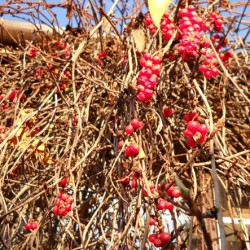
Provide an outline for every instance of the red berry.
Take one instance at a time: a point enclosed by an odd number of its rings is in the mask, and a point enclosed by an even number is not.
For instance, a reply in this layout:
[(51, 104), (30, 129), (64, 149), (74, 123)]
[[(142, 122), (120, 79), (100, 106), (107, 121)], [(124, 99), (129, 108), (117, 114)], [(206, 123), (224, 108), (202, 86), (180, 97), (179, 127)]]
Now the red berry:
[(155, 225), (156, 221), (154, 218), (150, 218), (149, 223), (149, 225)]
[(64, 193), (61, 193), (60, 195), (60, 199), (65, 202), (66, 200), (67, 202), (68, 196), (69, 198), (68, 194)]
[(155, 57), (151, 57), (153, 58), (151, 59), (153, 64), (155, 64), (156, 65), (161, 63), (161, 58), (158, 56), (153, 56)]
[(60, 210), (58, 206), (55, 206), (52, 210), (53, 214), (57, 216), (61, 215), (60, 214)]
[(184, 136), (188, 137), (193, 136), (194, 133), (193, 133), (190, 131), (186, 129), (183, 133), (184, 135)]
[(198, 132), (199, 132), (203, 135), (207, 134), (209, 131), (209, 129), (207, 125), (205, 124), (200, 124), (199, 129), (198, 127)]
[(125, 132), (129, 135), (130, 135), (134, 133), (134, 129), (132, 125), (130, 123), (127, 127), (126, 125)]
[(163, 200), (165, 199), (159, 198), (157, 202), (158, 203), (157, 208), (159, 210), (164, 210), (166, 207), (166, 202), (168, 201)]
[(146, 61), (149, 60), (151, 60), (151, 55), (147, 52), (145, 52), (143, 56)]
[(65, 206), (65, 210), (68, 212), (71, 211), (72, 207), (72, 204), (68, 204)]
[(151, 243), (153, 243), (155, 239), (159, 238), (158, 237), (158, 235), (156, 234), (150, 234), (148, 238)]
[(172, 192), (171, 191), (171, 196), (175, 198), (176, 198), (180, 197), (181, 193), (180, 189), (178, 188), (174, 188)]
[(136, 188), (137, 186), (137, 179), (133, 179), (131, 182), (131, 186), (132, 188)]
[(187, 125), (186, 129), (193, 133), (194, 134), (198, 131), (200, 126), (199, 122), (195, 121), (189, 121), (187, 124)]
[(166, 118), (168, 118), (172, 116), (175, 112), (175, 109), (168, 107), (166, 108), (164, 108), (163, 112), (163, 116)]
[(155, 238), (154, 242), (153, 243), (155, 247), (159, 247), (163, 246), (163, 242), (158, 238)]
[(159, 237), (159, 238), (163, 243), (164, 244), (168, 243), (171, 239), (171, 235), (169, 233), (165, 232), (161, 233), (160, 233), (158, 237)]
[(68, 177), (64, 177), (64, 178), (60, 180), (59, 185), (64, 186), (66, 186), (69, 180), (69, 178)]
[(68, 212), (65, 208), (61, 208), (63, 209), (60, 209), (60, 216), (65, 216), (69, 213)]
[(129, 177), (127, 175), (123, 175), (121, 178), (121, 182), (125, 185), (129, 184)]
[(136, 143), (132, 143), (130, 146), (130, 149), (133, 155), (137, 155), (138, 154), (140, 150), (140, 146)]
[(125, 154), (128, 158), (129, 157), (133, 156), (133, 154), (131, 150), (131, 148), (129, 145), (125, 150)]
[(35, 230), (37, 228), (37, 224), (35, 222), (31, 222), (30, 225), (30, 229)]
[(136, 118), (135, 118), (133, 119), (132, 119), (130, 123), (133, 127), (135, 129), (139, 128), (140, 126), (140, 120)]
[(26, 222), (24, 226), (26, 230), (30, 230), (31, 228), (31, 223), (29, 221), (27, 224)]
[(193, 137), (191, 136), (186, 138), (186, 142), (188, 145), (188, 146), (192, 147), (192, 148), (197, 146), (197, 144)]
[(174, 205), (171, 203), (166, 201), (165, 204), (165, 209), (172, 210), (174, 209)]

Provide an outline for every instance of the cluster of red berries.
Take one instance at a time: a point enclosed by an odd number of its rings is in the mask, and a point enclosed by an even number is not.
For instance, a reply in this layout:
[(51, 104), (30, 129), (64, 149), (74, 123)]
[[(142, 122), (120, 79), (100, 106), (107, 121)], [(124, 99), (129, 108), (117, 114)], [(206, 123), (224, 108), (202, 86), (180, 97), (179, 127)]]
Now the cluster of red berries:
[(165, 118), (169, 118), (170, 117), (175, 113), (175, 109), (170, 107), (167, 107), (163, 109), (163, 115)]
[(139, 176), (137, 172), (134, 172), (131, 177), (130, 179), (129, 176), (125, 174), (122, 176), (121, 181), (124, 185), (126, 185), (131, 184), (129, 185), (133, 188), (135, 188), (139, 185), (137, 183)]
[(28, 54), (29, 56), (34, 58), (35, 57), (36, 57), (38, 53), (38, 49), (37, 49), (33, 47), (31, 47), (30, 49), (29, 47)]
[(126, 147), (125, 151), (125, 155), (128, 157), (132, 157), (135, 156), (139, 154), (140, 148), (139, 144), (135, 143), (131, 143), (130, 145)]
[(179, 28), (181, 32), (181, 40), (178, 46), (178, 52), (182, 57), (183, 61), (188, 61), (192, 59), (193, 58), (197, 58), (199, 53), (199, 49), (201, 45), (202, 37), (201, 33), (199, 33), (203, 30), (209, 29), (209, 26), (200, 18), (195, 10), (195, 8), (193, 5), (189, 5), (186, 9), (180, 9), (179, 14), (181, 18), (179, 22)]
[(61, 192), (57, 200), (53, 209), (52, 210), (53, 214), (57, 216), (65, 216), (71, 211), (72, 207), (73, 200), (72, 196), (67, 194), (63, 192)]
[(216, 31), (218, 32), (222, 32), (223, 26), (223, 21), (219, 15), (217, 13), (213, 12), (212, 12), (210, 16), (210, 18), (212, 22), (214, 25)]
[(212, 79), (210, 78), (214, 77), (218, 76), (219, 72), (217, 68), (216, 67), (218, 63), (215, 53), (213, 52), (211, 48), (203, 48), (201, 51), (201, 53), (205, 59), (202, 65), (199, 66), (200, 73), (201, 71), (207, 79)]
[(36, 222), (28, 222), (24, 224), (24, 228), (27, 230), (33, 230), (37, 229), (38, 226)]
[(138, 92), (137, 96), (137, 100), (142, 102), (146, 102), (150, 101), (153, 95), (154, 91), (153, 91), (156, 87), (162, 67), (161, 62), (161, 58), (158, 56), (151, 56), (149, 53), (145, 52), (143, 56), (140, 60), (140, 64), (143, 68), (140, 70), (138, 79), (137, 80), (138, 83), (137, 88)]
[(156, 247), (161, 247), (166, 244), (170, 242), (171, 240), (171, 236), (170, 234), (166, 232), (163, 232), (159, 234), (150, 234), (148, 238), (149, 240), (149, 242), (154, 243), (152, 244)]
[(103, 64), (102, 59), (105, 59), (107, 56), (108, 55), (106, 51), (101, 51), (103, 52), (100, 52), (97, 56), (95, 60), (96, 63), (99, 64), (102, 68), (104, 66), (104, 62)]
[(184, 132), (183, 133), (185, 137), (186, 135), (186, 143), (191, 147), (196, 147), (198, 141), (201, 145), (206, 139), (206, 135), (209, 131), (209, 129), (207, 125), (205, 124), (201, 124), (197, 121), (193, 120), (194, 121), (189, 121), (187, 124), (187, 126)]
[[(174, 24), (174, 21), (172, 17), (170, 17), (168, 13), (165, 13), (163, 16), (161, 24), (161, 29), (163, 36), (163, 37), (165, 41), (169, 41), (173, 36), (173, 35), (177, 29), (176, 28)], [(174, 38), (174, 41), (178, 40), (180, 36), (179, 33), (177, 33)]]
[[(169, 41), (172, 37), (176, 30), (177, 30), (174, 24), (174, 21), (172, 17), (170, 17), (168, 13), (165, 13), (162, 18), (161, 27), (162, 34), (165, 41)], [(145, 16), (145, 23), (149, 30), (152, 35), (157, 31), (157, 27), (156, 27), (150, 14), (151, 13), (147, 13)], [(177, 33), (174, 39), (174, 40), (178, 40), (179, 38), (179, 34)]]
[(222, 62), (224, 63), (229, 61), (229, 59), (233, 57), (233, 55), (231, 51), (226, 51), (228, 52), (221, 52), (219, 56)]
[(133, 134), (135, 130), (141, 129), (144, 125), (144, 123), (140, 120), (136, 118), (134, 118), (134, 120), (133, 118), (128, 126), (126, 126), (125, 131), (128, 135), (132, 135)]
[(149, 30), (151, 35), (155, 34), (155, 33), (157, 30), (157, 28), (154, 23), (152, 18), (149, 12), (147, 14), (146, 12), (145, 19), (145, 23)]

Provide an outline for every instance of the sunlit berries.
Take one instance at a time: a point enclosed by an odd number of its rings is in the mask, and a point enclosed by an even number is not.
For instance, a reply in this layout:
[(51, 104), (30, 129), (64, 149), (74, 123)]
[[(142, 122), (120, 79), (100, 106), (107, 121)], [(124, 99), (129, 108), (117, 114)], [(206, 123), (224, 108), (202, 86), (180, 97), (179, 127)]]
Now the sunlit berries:
[(154, 243), (152, 244), (156, 247), (161, 247), (166, 244), (170, 242), (171, 240), (171, 235), (167, 232), (161, 232), (163, 233), (155, 234), (150, 234), (148, 237), (149, 242)]
[(36, 222), (28, 222), (24, 224), (24, 228), (27, 230), (33, 230), (37, 229), (38, 226)]
[(139, 73), (139, 76), (137, 80), (137, 88), (138, 92), (137, 96), (137, 100), (141, 102), (149, 102), (154, 94), (154, 90), (156, 87), (162, 68), (161, 64), (161, 60), (159, 56), (151, 56), (149, 53), (145, 52), (143, 56), (139, 61), (142, 68)]
[(209, 131), (209, 129), (206, 124), (201, 124), (197, 121), (193, 120), (195, 121), (189, 121), (187, 124), (187, 126), (184, 132), (183, 133), (185, 137), (186, 135), (186, 143), (191, 147), (196, 147), (197, 145), (197, 143), (201, 143), (205, 142), (206, 138), (206, 135)]
[(125, 150), (125, 154), (127, 157), (131, 157), (135, 156), (139, 153), (140, 149), (140, 148), (139, 144), (135, 143), (131, 143)]
[(73, 198), (72, 196), (67, 194), (63, 192), (61, 192), (57, 200), (56, 201), (55, 205), (52, 210), (53, 214), (57, 216), (65, 216), (70, 212), (72, 208)]

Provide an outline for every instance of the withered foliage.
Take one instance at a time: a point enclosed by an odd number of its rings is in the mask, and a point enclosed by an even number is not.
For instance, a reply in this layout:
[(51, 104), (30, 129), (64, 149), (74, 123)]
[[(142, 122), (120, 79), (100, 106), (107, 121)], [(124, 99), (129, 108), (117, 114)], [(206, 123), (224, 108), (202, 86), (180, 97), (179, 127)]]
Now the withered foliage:
[[(246, 10), (236, 7), (250, 5), (247, 1), (236, 4), (224, 1), (176, 1), (170, 5), (170, 11), (178, 24), (177, 10), (193, 3), (200, 16), (215, 11), (222, 16), (224, 23), (220, 42), (226, 44), (223, 52), (232, 51), (232, 57), (224, 65), (221, 61), (218, 65), (219, 75), (208, 81), (198, 69), (202, 57), (184, 63), (178, 52), (178, 41), (165, 42), (159, 30), (154, 36), (150, 34), (144, 22), (144, 15), (148, 11), (144, 1), (115, 1), (109, 6), (105, 6), (103, 1), (63, 1), (59, 4), (42, 1), (9, 1), (0, 5), (0, 13), (5, 21), (10, 15), (36, 25), (31, 40), (25, 40), (25, 34), (18, 31), (13, 34), (1, 21), (0, 72), (0, 249), (154, 249), (148, 238), (149, 233), (163, 231), (171, 233), (171, 241), (161, 249), (195, 249), (197, 243), (208, 249), (219, 249), (219, 244), (225, 245), (229, 238), (243, 249), (249, 249), (249, 227), (241, 220), (247, 216), (243, 213), (249, 208), (250, 180), (250, 98), (249, 21)], [(137, 78), (141, 68), (139, 61), (145, 48), (150, 53), (162, 57), (163, 68), (152, 100), (147, 103), (137, 102)], [(207, 142), (192, 149), (186, 144), (183, 132), (186, 126), (183, 116), (194, 110), (199, 116), (199, 121), (210, 126)], [(52, 211), (58, 196), (62, 191), (72, 194), (74, 200), (72, 210), (64, 217), (55, 216)], [(135, 116), (144, 122), (144, 127), (131, 136), (126, 135), (125, 128)], [(164, 184), (178, 185), (182, 190), (182, 197), (174, 200), (165, 195)], [(159, 196), (164, 197), (176, 206), (173, 212), (160, 212), (156, 207)], [(126, 146), (131, 142), (137, 142), (142, 149), (137, 157), (126, 157), (124, 153)], [(69, 23), (65, 30), (60, 25), (60, 17), (54, 13), (58, 9), (67, 16)], [(24, 222), (37, 221), (38, 228), (32, 231), (24, 230)], [(175, 112), (170, 118), (164, 118), (162, 110), (166, 107), (174, 108)], [(160, 190), (146, 198), (144, 192), (160, 183)], [(238, 218), (240, 223), (223, 224), (223, 217)], [(159, 226), (149, 226), (149, 217), (159, 217)], [(58, 183), (66, 176), (70, 180), (65, 188)], [(47, 24), (51, 29), (49, 33), (41, 31), (41, 24)], [(215, 31), (211, 29), (205, 35), (210, 41)], [(126, 185), (122, 182), (124, 174), (130, 178), (130, 183)], [(138, 187), (132, 188), (130, 184), (135, 175)], [(124, 142), (122, 149), (117, 149), (120, 141)], [(3, 42), (8, 35), (8, 43)]]

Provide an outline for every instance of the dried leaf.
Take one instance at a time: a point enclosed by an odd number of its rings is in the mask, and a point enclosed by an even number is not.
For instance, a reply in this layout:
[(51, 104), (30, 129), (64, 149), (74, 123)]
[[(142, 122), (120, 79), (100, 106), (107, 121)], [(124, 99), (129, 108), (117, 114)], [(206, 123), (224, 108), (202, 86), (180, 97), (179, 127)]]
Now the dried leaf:
[(153, 20), (155, 25), (158, 27), (160, 26), (161, 19), (164, 14), (167, 10), (169, 6), (172, 1), (173, 0), (148, 0), (148, 5), (149, 11)]
[(147, 158), (146, 157), (144, 150), (143, 151), (142, 147), (140, 147), (139, 155), (139, 159)]
[(134, 39), (136, 47), (136, 48), (139, 52), (143, 52), (145, 50), (146, 44), (146, 37), (144, 31), (140, 28), (133, 30), (132, 35)]

